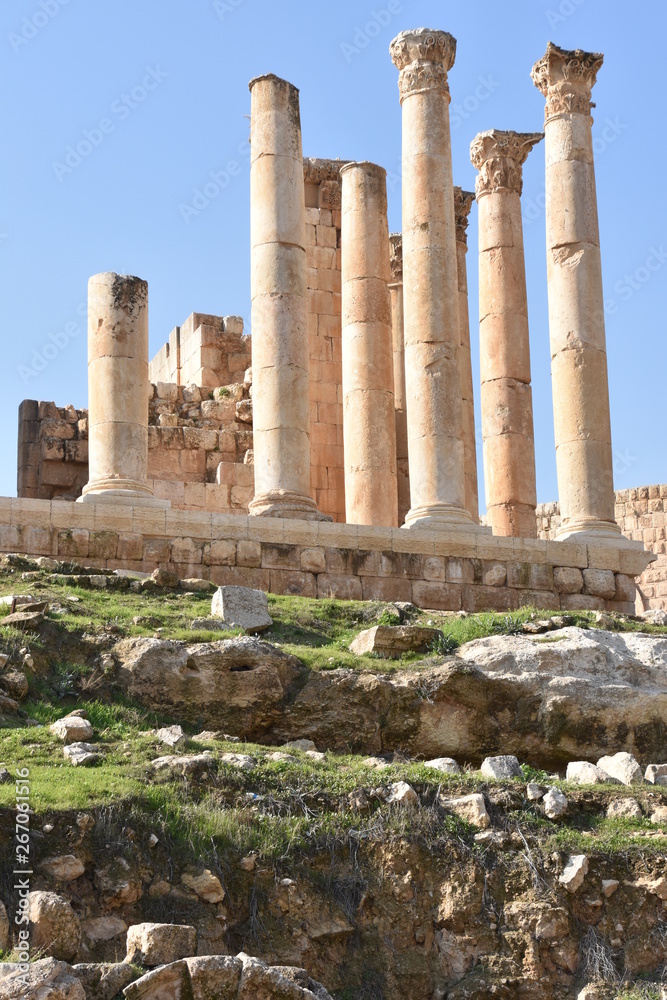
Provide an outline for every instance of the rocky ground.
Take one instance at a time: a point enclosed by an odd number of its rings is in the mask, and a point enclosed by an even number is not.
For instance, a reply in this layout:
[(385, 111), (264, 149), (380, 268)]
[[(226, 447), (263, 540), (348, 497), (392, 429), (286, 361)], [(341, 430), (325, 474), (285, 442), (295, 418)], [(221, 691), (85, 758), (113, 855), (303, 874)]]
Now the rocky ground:
[[(667, 949), (667, 774), (645, 768), (667, 761), (667, 627), (584, 612), (568, 618), (527, 610), (509, 615), (447, 616), (400, 606), (270, 597), (271, 628), (253, 639), (210, 620), (211, 592), (110, 577), (5, 557), (0, 572), (0, 594), (29, 596), (28, 609), (0, 628), (1, 690), (0, 783), (0, 912), (0, 997), (82, 1000), (130, 997), (333, 997), (339, 1000), (413, 998), (660, 998)], [(15, 876), (16, 772), (28, 768), (33, 958), (50, 956), (33, 969), (42, 985), (18, 986)], [(424, 649), (412, 651), (412, 627), (435, 629)], [(577, 759), (600, 765), (600, 770), (570, 767)]]

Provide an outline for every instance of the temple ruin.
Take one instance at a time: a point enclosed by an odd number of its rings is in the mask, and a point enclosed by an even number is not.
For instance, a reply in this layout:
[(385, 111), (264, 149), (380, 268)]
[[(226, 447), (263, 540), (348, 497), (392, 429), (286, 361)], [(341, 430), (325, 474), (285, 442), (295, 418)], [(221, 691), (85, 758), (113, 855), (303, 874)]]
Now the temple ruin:
[[(469, 155), (478, 172), (475, 195), (453, 185), (448, 74), (455, 62), (456, 40), (445, 31), (402, 31), (389, 47), (397, 73), (402, 122), (402, 233), (388, 231), (385, 170), (375, 163), (303, 158), (298, 89), (272, 74), (251, 80), (251, 338), (239, 317), (192, 314), (149, 363), (146, 283), (135, 277), (101, 273), (89, 282), (88, 335), (89, 410), (26, 399), (19, 412), (18, 499), (0, 499), (0, 550), (81, 560), (92, 566), (150, 571), (159, 566), (189, 576), (308, 596), (411, 601), (422, 607), (446, 610), (503, 610), (527, 604), (551, 608), (593, 608), (634, 613), (637, 577), (645, 606), (666, 606), (665, 486), (646, 488), (647, 496), (614, 495), (602, 284), (592, 141), (591, 94), (603, 55), (549, 46), (531, 73), (546, 101), (544, 132), (482, 131), (473, 139)], [(522, 166), (534, 146), (545, 148), (548, 296), (559, 506), (537, 507), (528, 315), (521, 210)], [(479, 235), (481, 400), (486, 517), (480, 522), (467, 283), (466, 231), (473, 200), (477, 203)], [(646, 499), (646, 508), (632, 525), (629, 503)]]

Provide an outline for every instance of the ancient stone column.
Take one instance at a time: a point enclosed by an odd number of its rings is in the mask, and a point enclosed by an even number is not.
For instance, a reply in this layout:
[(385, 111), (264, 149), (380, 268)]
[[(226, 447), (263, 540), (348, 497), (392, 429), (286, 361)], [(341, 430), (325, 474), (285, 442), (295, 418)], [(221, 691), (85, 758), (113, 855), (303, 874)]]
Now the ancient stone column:
[(533, 146), (543, 138), (542, 133), (520, 133), (509, 131), (490, 130), (477, 135), (470, 146), (471, 160), (480, 172), (476, 181), (479, 228), (479, 298), (482, 424), (487, 520), (496, 535), (536, 537), (536, 480), (529, 336), (521, 208), (522, 166)]
[(253, 431), (255, 495), (248, 508), (252, 515), (330, 520), (320, 513), (310, 495), (309, 376), (308, 303), (305, 240), (305, 203), (298, 89), (272, 74), (251, 80), (251, 255)]
[(558, 486), (562, 522), (557, 536), (584, 535), (618, 538), (620, 530), (614, 519), (613, 472), (602, 281), (592, 138), (591, 91), (603, 59), (602, 54), (563, 50), (549, 42), (545, 56), (534, 65), (531, 78), (546, 98), (545, 125), (547, 262), (549, 316)]
[(390, 44), (391, 58), (399, 70), (399, 91), (402, 108), (403, 274), (406, 396), (410, 468), (411, 507), (404, 527), (449, 528), (474, 526), (465, 504), (465, 486), (458, 305), (458, 286), (447, 72), (454, 63), (456, 41), (448, 32), (419, 29), (400, 33)]
[(389, 286), (391, 306), (393, 354), (393, 372), (396, 436), (396, 453), (398, 508), (398, 524), (402, 525), (410, 508), (410, 497), (405, 378), (402, 249), (402, 237), (400, 233), (390, 234), (389, 240), (391, 279)]
[(466, 264), (467, 244), (467, 230), (470, 208), (475, 197), (472, 192), (463, 191), (460, 187), (454, 186), (454, 193), (459, 304), (460, 360), (463, 431), (465, 490), (465, 505), (474, 522), (479, 523), (477, 463), (475, 427), (473, 383), (469, 323), (467, 272)]
[(137, 277), (107, 272), (90, 277), (88, 288), (89, 481), (83, 489), (82, 501), (147, 502), (168, 506), (166, 502), (153, 501), (152, 487), (147, 480), (148, 454), (148, 287), (145, 281)]
[(341, 168), (342, 190), (342, 367), (346, 521), (350, 523), (394, 527), (398, 524), (397, 505), (396, 442), (390, 293), (388, 289), (390, 274), (387, 213), (386, 170), (374, 164), (351, 162)]

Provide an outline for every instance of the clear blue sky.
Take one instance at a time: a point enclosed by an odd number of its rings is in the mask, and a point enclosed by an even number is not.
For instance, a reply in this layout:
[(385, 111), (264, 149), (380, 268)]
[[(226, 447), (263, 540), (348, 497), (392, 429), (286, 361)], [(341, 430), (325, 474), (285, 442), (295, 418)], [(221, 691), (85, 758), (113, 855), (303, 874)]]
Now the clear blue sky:
[[(475, 186), (468, 145), (478, 131), (494, 127), (530, 131), (542, 129), (544, 100), (528, 76), (550, 38), (561, 46), (603, 51), (606, 57), (594, 91), (597, 171), (617, 488), (665, 481), (665, 336), (667, 260), (664, 97), (664, 40), (667, 28), (665, 0), (523, 0), (444, 3), (433, 0), (337, 0), (179, 0), (6, 0), (0, 13), (4, 113), (0, 230), (5, 388), (0, 397), (4, 427), (0, 495), (15, 495), (17, 407), (24, 397), (87, 405), (85, 302), (88, 276), (108, 270), (137, 274), (149, 281), (151, 354), (192, 311), (243, 315), (249, 329), (249, 257), (248, 80), (274, 71), (300, 87), (305, 155), (374, 160), (388, 169), (390, 229), (400, 230), (400, 114), (396, 72), (388, 55), (388, 43), (400, 30), (422, 26), (449, 30), (459, 42), (451, 78), (454, 181), (467, 189)], [(538, 145), (524, 168), (524, 206), (539, 500), (556, 499), (547, 317), (544, 212), (544, 152)], [(474, 367), (478, 381), (477, 215), (472, 207), (468, 261)], [(211, 200), (191, 212), (196, 191), (208, 183)], [(67, 149), (83, 142), (80, 162)]]

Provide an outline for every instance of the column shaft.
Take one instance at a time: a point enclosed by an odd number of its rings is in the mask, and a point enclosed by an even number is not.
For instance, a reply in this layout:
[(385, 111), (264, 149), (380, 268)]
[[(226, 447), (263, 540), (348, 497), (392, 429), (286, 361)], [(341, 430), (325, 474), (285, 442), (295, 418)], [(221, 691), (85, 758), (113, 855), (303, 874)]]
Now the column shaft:
[(88, 289), (89, 483), (84, 487), (82, 501), (107, 500), (136, 502), (152, 498), (152, 488), (147, 481), (148, 455), (148, 284), (140, 278), (107, 272), (90, 277)]
[(460, 335), (458, 313), (458, 287), (447, 73), (454, 61), (456, 41), (446, 32), (419, 29), (402, 33), (390, 44), (391, 57), (400, 71), (399, 88), (402, 106), (404, 327), (406, 392), (410, 473), (411, 508), (406, 519), (406, 527), (447, 528), (470, 527), (474, 524), (465, 506), (465, 482), (460, 363)]
[(248, 508), (252, 515), (316, 519), (323, 519), (310, 495), (309, 378), (308, 303), (305, 240), (305, 203), (298, 89), (271, 74), (251, 81), (251, 284), (252, 313), (253, 431), (255, 495)]
[(400, 233), (390, 234), (389, 243), (390, 251), (391, 281), (389, 285), (391, 304), (395, 416), (396, 436), (396, 457), (398, 504), (398, 524), (402, 526), (410, 508), (410, 491), (405, 378), (403, 287), (402, 254), (402, 237)]
[(542, 133), (528, 134), (492, 130), (477, 135), (471, 145), (471, 160), (480, 171), (476, 182), (479, 228), (479, 264), (481, 392), (487, 519), (496, 535), (536, 537), (536, 480), (529, 336), (521, 208), (522, 166), (531, 148), (543, 138)]
[(532, 69), (532, 79), (546, 98), (545, 131), (546, 185), (547, 272), (555, 436), (561, 524), (558, 537), (585, 534), (618, 538), (620, 530), (614, 519), (613, 469), (602, 280), (592, 138), (591, 91), (603, 59), (602, 54), (562, 50), (550, 42), (546, 54)]
[(474, 522), (479, 523), (478, 486), (473, 382), (469, 321), (467, 271), (466, 263), (468, 218), (474, 195), (454, 186), (459, 312), (461, 389), (464, 455), (465, 497), (465, 506)]
[(342, 365), (346, 519), (348, 523), (396, 527), (397, 521), (396, 446), (391, 311), (388, 281), (390, 277), (385, 169), (370, 163), (349, 163), (341, 168), (342, 190)]

